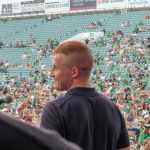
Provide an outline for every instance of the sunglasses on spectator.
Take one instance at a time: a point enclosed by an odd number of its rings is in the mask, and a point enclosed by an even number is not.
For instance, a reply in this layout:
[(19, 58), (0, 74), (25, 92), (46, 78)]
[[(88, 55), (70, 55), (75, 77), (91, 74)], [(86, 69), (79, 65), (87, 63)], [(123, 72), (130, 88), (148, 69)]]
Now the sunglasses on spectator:
[(130, 141), (135, 141), (135, 140), (131, 138)]

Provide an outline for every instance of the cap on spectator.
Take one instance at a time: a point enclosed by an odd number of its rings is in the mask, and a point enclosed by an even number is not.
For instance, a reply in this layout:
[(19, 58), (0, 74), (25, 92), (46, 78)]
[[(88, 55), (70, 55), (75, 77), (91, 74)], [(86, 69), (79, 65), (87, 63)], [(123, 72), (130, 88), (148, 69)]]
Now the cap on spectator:
[(13, 95), (13, 92), (8, 93), (11, 95)]
[(146, 128), (150, 128), (150, 124), (146, 124), (145, 127)]
[(134, 119), (134, 117), (132, 116), (128, 116), (127, 120), (129, 121), (133, 121)]
[(126, 100), (121, 101), (124, 103), (128, 103), (128, 101)]
[(144, 110), (143, 109), (139, 107), (138, 109), (137, 107), (137, 112)]
[(135, 103), (131, 101), (128, 102), (129, 105), (133, 105)]
[(144, 115), (144, 119), (148, 118), (149, 116), (150, 115), (146, 114)]

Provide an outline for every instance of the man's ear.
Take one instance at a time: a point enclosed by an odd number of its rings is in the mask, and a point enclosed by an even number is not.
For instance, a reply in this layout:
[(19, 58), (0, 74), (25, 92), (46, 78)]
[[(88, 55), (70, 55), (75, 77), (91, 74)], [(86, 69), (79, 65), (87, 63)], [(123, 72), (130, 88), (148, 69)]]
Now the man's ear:
[(75, 67), (72, 67), (72, 78), (74, 78), (78, 77), (80, 73), (79, 68)]

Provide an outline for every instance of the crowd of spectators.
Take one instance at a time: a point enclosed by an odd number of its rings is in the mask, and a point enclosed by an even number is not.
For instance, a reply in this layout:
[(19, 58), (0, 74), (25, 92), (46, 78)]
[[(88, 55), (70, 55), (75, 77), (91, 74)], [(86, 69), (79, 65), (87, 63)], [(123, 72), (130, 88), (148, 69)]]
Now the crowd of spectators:
[(87, 26), (87, 29), (95, 29), (99, 26), (102, 26), (102, 23), (99, 21), (95, 22), (97, 23), (93, 23), (93, 22)]
[[(90, 48), (97, 48), (100, 50), (93, 52), (95, 64), (91, 77), (91, 85), (95, 87), (98, 92), (108, 97), (118, 106), (124, 117), (130, 138), (131, 147), (133, 150), (142, 148), (147, 142), (150, 138), (150, 68), (150, 37), (146, 37), (139, 36), (139, 32), (148, 32), (149, 30), (146, 26), (144, 30), (144, 24), (141, 19), (131, 34), (127, 35), (124, 34), (123, 31), (119, 30), (113, 32), (105, 31), (104, 37), (97, 41), (93, 41), (93, 39), (86, 39), (85, 42)], [(41, 61), (39, 59), (35, 59), (32, 63), (27, 61), (26, 65), (26, 69), (32, 68), (36, 66), (42, 69), (29, 72), (29, 77), (24, 77), (21, 72), (20, 75), (11, 77), (8, 75), (10, 74), (4, 71), (9, 67), (16, 68), (21, 67), (20, 64), (15, 64), (10, 66), (8, 61), (4, 62), (0, 62), (0, 72), (4, 72), (3, 80), (0, 85), (0, 93), (1, 97), (5, 97), (7, 95), (11, 95), (14, 101), (10, 104), (4, 104), (0, 105), (0, 110), (4, 113), (12, 117), (23, 121), (30, 124), (38, 127), (40, 123), (42, 109), (48, 101), (53, 101), (57, 97), (63, 96), (66, 92), (60, 92), (54, 89), (50, 75), (46, 65)], [(29, 39), (29, 45), (24, 45), (30, 48), (32, 52), (37, 52), (39, 57), (43, 57), (52, 56), (52, 51), (55, 47), (59, 45), (59, 39), (48, 39), (48, 41), (38, 46), (32, 34)], [(25, 51), (22, 57), (24, 60), (33, 56)], [(129, 21), (125, 23), (123, 22), (121, 26), (124, 28), (131, 26)], [(101, 55), (101, 49), (107, 48), (107, 53)], [(10, 41), (8, 45), (9, 48), (14, 48)], [(19, 45), (18, 49), (21, 48), (20, 43), (14, 45)]]
[[(96, 69), (93, 70), (93, 75), (91, 79), (91, 83), (99, 92), (108, 97), (119, 107), (125, 119), (129, 134), (130, 138), (130, 141), (132, 149), (142, 149), (145, 144), (150, 137), (150, 82), (149, 84), (150, 76), (150, 37), (144, 38), (143, 36), (139, 36), (140, 28), (144, 24), (141, 20), (138, 25), (135, 27), (133, 32), (137, 34), (124, 35), (123, 31), (118, 31), (110, 33), (106, 31), (105, 37), (99, 41), (91, 42), (89, 38), (84, 42), (90, 46), (96, 47), (100, 47), (102, 48), (107, 47), (107, 53), (102, 55), (99, 51), (94, 53)], [(149, 32), (148, 27), (147, 29), (141, 32)], [(103, 66), (108, 69), (103, 71)], [(109, 77), (105, 76), (110, 73)], [(109, 39), (111, 36), (111, 40)], [(110, 72), (107, 71), (110, 70)]]
[(6, 73), (7, 71), (7, 69), (10, 65), (8, 61), (7, 60), (5, 61), (0, 61), (0, 73)]

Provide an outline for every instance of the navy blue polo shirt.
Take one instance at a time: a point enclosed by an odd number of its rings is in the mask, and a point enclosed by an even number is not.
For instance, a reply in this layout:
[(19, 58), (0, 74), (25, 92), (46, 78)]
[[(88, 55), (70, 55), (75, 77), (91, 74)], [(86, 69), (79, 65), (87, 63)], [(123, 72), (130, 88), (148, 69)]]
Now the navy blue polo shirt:
[(78, 87), (70, 90), (66, 93), (64, 97), (59, 98), (52, 102), (48, 102), (43, 110), (41, 122), (41, 127), (58, 131), (60, 134), (68, 140), (73, 142), (77, 144), (85, 150), (114, 150), (124, 148), (129, 146), (129, 140), (126, 127), (125, 122), (118, 108), (114, 103), (104, 96), (100, 94), (93, 88), (82, 88)]

